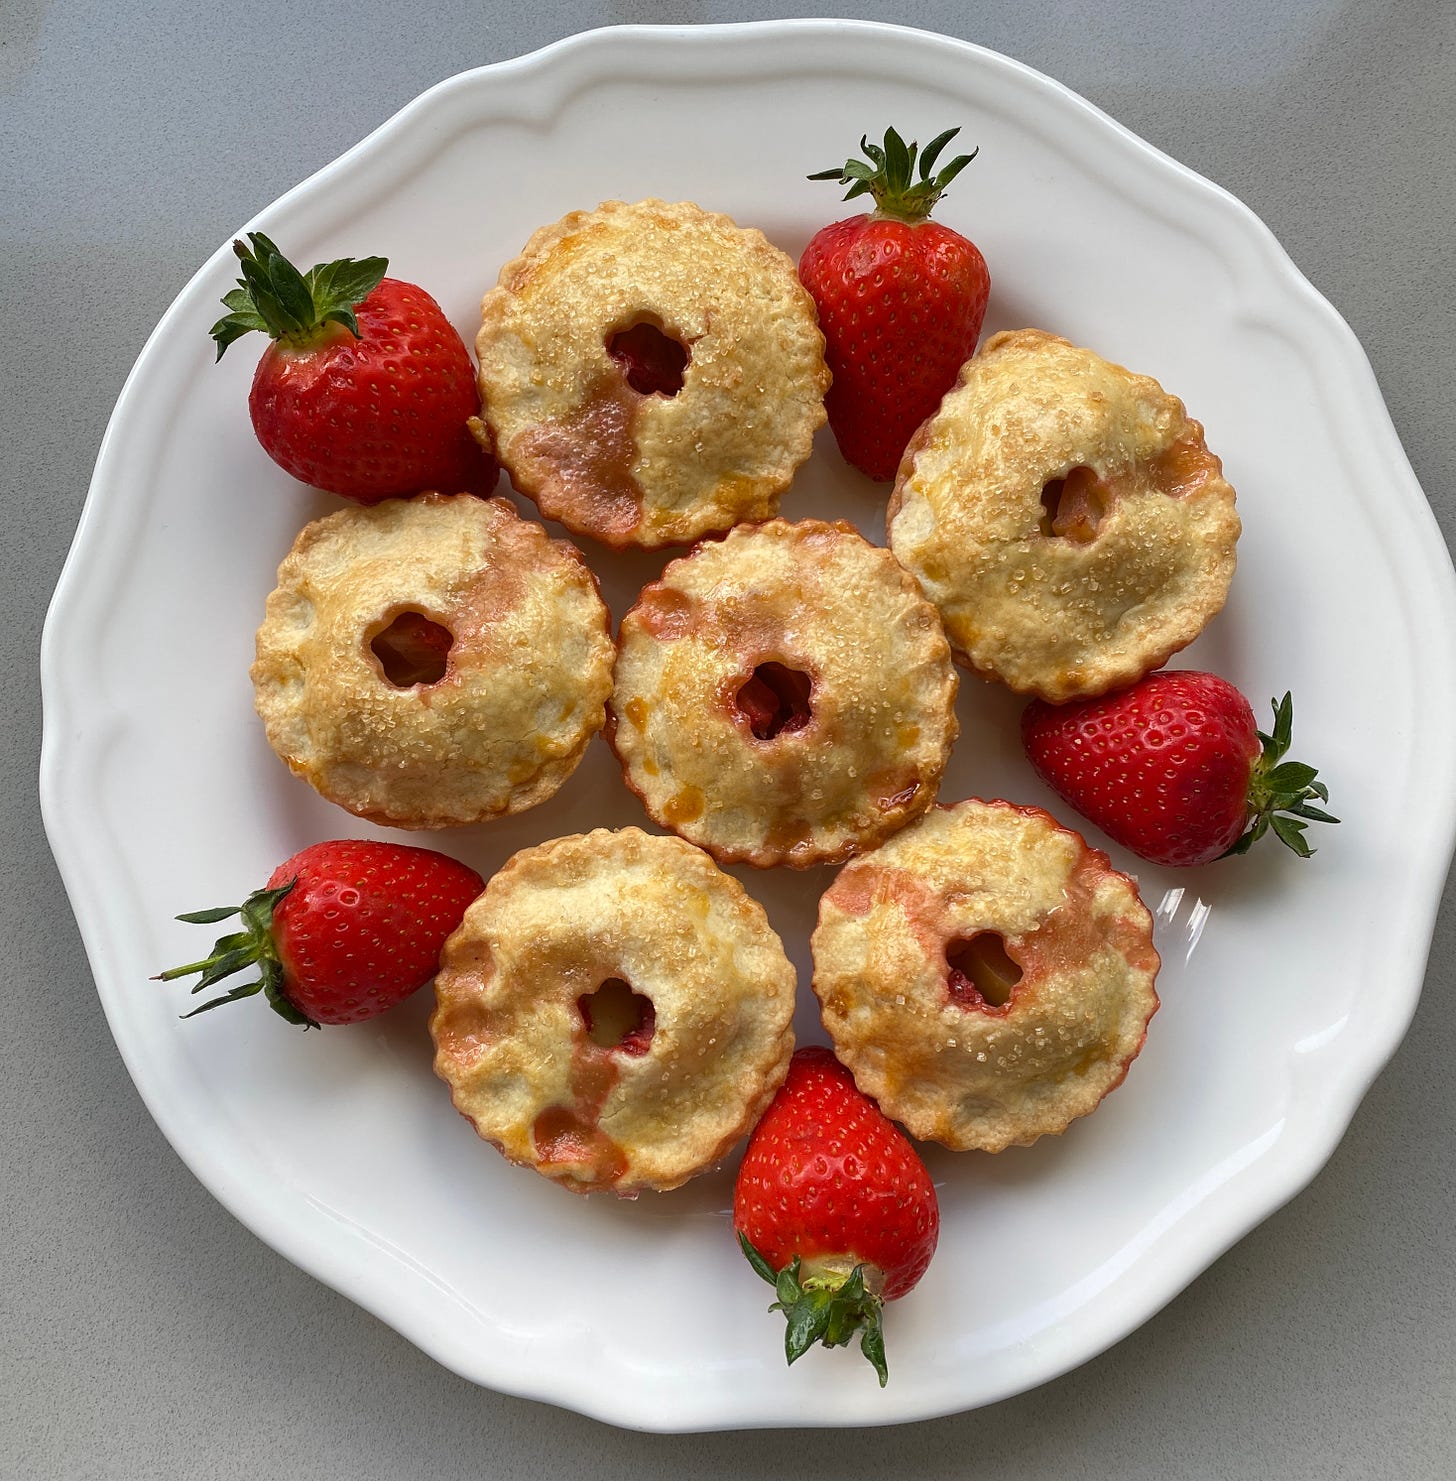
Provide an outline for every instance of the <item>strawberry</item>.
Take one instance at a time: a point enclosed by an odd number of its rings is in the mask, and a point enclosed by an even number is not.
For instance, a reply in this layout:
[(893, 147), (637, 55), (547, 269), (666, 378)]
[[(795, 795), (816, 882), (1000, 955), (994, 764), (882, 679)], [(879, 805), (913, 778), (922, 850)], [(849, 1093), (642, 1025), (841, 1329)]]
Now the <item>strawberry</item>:
[(736, 1181), (733, 1222), (749, 1264), (779, 1295), (770, 1308), (787, 1315), (786, 1356), (791, 1364), (817, 1342), (827, 1347), (846, 1345), (858, 1332), (861, 1348), (885, 1385), (887, 1374), (881, 1319), (882, 1303), (906, 1295), (922, 1278), (936, 1247), (939, 1228), (938, 1201), (928, 1172), (906, 1137), (856, 1086), (851, 1074), (822, 1046), (796, 1050), (786, 1079), (752, 1134)]
[(1274, 725), (1269, 735), (1257, 730), (1250, 704), (1236, 688), (1213, 673), (1168, 670), (1149, 675), (1126, 691), (1058, 706), (1033, 700), (1022, 717), (1024, 752), (1044, 782), (1110, 837), (1152, 863), (1188, 867), (1245, 852), (1269, 830), (1301, 858), (1313, 853), (1304, 836), (1308, 821), (1338, 822), (1313, 803), (1328, 801), (1328, 791), (1313, 767), (1285, 760), (1293, 728), (1291, 695), (1273, 703)]
[(941, 150), (960, 130), (951, 129), (934, 139), (919, 160), (919, 180), (914, 180), (917, 144), (906, 145), (894, 129), (888, 129), (882, 149), (861, 139), (861, 149), (872, 163), (855, 159), (807, 178), (849, 184), (846, 200), (868, 193), (874, 198), (875, 211), (826, 226), (811, 239), (800, 261), (799, 276), (817, 307), (833, 381), (825, 402), (829, 424), (847, 461), (877, 481), (892, 480), (910, 437), (937, 408), (976, 346), (987, 304), (991, 278), (978, 247), (955, 231), (927, 218), (948, 185), (979, 151), (959, 157), (933, 174)]
[(258, 329), (273, 339), (257, 365), (249, 400), (254, 430), (266, 453), (296, 479), (364, 503), (428, 490), (481, 492), (494, 485), (497, 468), (475, 441), (466, 423), (480, 411), (474, 368), (464, 344), (433, 298), (418, 286), (385, 277), (386, 258), (341, 259), (300, 274), (265, 235), (249, 233), (250, 246), (232, 244), (243, 268), (239, 285), (222, 299), (230, 312), (211, 328), (219, 359), (234, 339)]
[(387, 842), (342, 840), (312, 844), (277, 867), (264, 889), (251, 894), (241, 907), (223, 907), (178, 916), (181, 922), (211, 924), (240, 914), (244, 930), (220, 939), (207, 959), (160, 973), (154, 980), (170, 980), (200, 972), (195, 994), (246, 968), (257, 966), (259, 977), (201, 1005), (186, 1018), (263, 990), (271, 1006), (288, 1021), (306, 1028), (363, 1021), (384, 1012), (434, 978), (444, 941), (460, 923), (467, 907), (484, 888), (483, 879), (470, 867), (435, 851)]

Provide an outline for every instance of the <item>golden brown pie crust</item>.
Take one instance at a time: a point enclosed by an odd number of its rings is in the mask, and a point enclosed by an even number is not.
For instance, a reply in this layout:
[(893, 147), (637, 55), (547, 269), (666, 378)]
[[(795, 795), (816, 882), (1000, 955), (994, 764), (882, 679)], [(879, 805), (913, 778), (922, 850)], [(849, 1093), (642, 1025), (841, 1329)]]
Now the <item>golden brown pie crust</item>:
[[(788, 1071), (796, 976), (761, 906), (701, 851), (682, 841), (627, 828), (559, 839), (518, 853), (493, 877), (444, 948), (431, 1023), (437, 1073), (448, 1083), (455, 1106), (511, 1161), (533, 1168), (576, 1192), (668, 1190), (714, 1165), (754, 1124)], [(654, 1020), (645, 1048), (604, 1047), (592, 1039), (579, 1002), (613, 978), (651, 1000)]]
[[(256, 640), (255, 703), (275, 752), (324, 796), (360, 816), (400, 828), (428, 828), (476, 822), (523, 810), (551, 796), (574, 770), (589, 740), (603, 725), (614, 647), (594, 576), (573, 547), (519, 516), (505, 499), (429, 494), (340, 510), (305, 526), (282, 564)], [(418, 614), (451, 636), (444, 676), (432, 683), (391, 683), (375, 643), (402, 613)]]
[[(649, 199), (633, 204), (611, 201), (538, 230), (484, 298), (477, 350), (488, 438), (517, 488), (571, 530), (617, 547), (684, 544), (742, 521), (771, 517), (824, 419), (823, 399), (829, 380), (813, 302), (798, 281), (793, 262), (761, 234), (694, 205)], [(635, 391), (607, 347), (616, 333), (646, 323), (662, 331), (690, 352), (679, 392), (671, 394)]]
[[(847, 523), (777, 521), (739, 528), (673, 561), (623, 618), (607, 736), (651, 818), (728, 862), (801, 867), (839, 861), (876, 844), (931, 806), (957, 729), (954, 705), (958, 679), (937, 615), (889, 552), (871, 544)], [(760, 738), (742, 704), (746, 686), (763, 665), (781, 665), (801, 676), (807, 695), (807, 723)]]
[(1193, 640), (1223, 605), (1233, 573), (1240, 522), (1219, 459), (1207, 450), (1202, 427), (1158, 384), (1038, 329), (994, 334), (963, 368), (957, 385), (913, 439), (902, 461), (890, 507), (889, 544), (939, 609), (956, 653), (976, 672), (1054, 702), (1098, 694), (1132, 683)]
[[(1073, 1119), (1090, 1113), (1123, 1079), (1158, 1005), (1152, 921), (1131, 880), (1111, 868), (1106, 857), (1038, 808), (974, 800), (935, 809), (872, 854), (847, 864), (823, 898), (812, 942), (815, 992), (836, 1051), (862, 1089), (914, 1135), (957, 1149), (998, 1150), (1062, 1131)], [(948, 952), (986, 935), (998, 940), (1019, 979), (1007, 993), (958, 995), (952, 985)]]

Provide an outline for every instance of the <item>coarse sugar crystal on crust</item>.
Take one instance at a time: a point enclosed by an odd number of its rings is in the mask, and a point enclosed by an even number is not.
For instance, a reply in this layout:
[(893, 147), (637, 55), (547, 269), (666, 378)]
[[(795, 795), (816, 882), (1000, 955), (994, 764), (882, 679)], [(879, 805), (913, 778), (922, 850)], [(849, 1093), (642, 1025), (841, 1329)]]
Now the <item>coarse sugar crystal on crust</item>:
[(1122, 1082), (1158, 1006), (1152, 921), (1132, 882), (1074, 833), (1037, 808), (974, 799), (934, 810), (873, 853), (847, 864), (823, 898), (812, 941), (813, 987), (835, 1050), (863, 1090), (914, 1135), (960, 1150), (996, 1151), (1062, 1131)]
[(573, 531), (616, 547), (684, 544), (739, 522), (770, 517), (824, 421), (823, 397), (830, 381), (813, 302), (798, 280), (793, 261), (758, 232), (694, 205), (650, 199), (631, 204), (612, 200), (539, 229), (484, 298), (477, 347), (484, 422), (476, 432), (493, 446), (516, 488)]
[(940, 610), (950, 641), (972, 670), (1055, 703), (1129, 685), (1192, 641), (1223, 606), (1233, 574), (1240, 526), (1233, 493), (1197, 422), (1157, 383), (1039, 329), (994, 334), (963, 368), (957, 384), (916, 435), (902, 460), (889, 510), (889, 544)]
[(712, 1167), (754, 1124), (785, 1076), (792, 1051), (795, 974), (762, 908), (703, 852), (680, 840), (628, 828), (561, 838), (518, 853), (490, 881), (444, 949), (430, 1026), (436, 1048), (435, 1066), (458, 1108), (505, 1156), (578, 1192), (667, 1190)]
[(892, 555), (843, 522), (775, 522), (738, 528), (671, 563), (623, 618), (607, 734), (628, 780), (652, 818), (727, 862), (796, 867), (838, 862), (881, 841), (932, 804), (956, 732), (956, 671), (936, 613)]
[(428, 494), (340, 510), (305, 526), (281, 566), (256, 639), (255, 703), (274, 751), (324, 796), (363, 818), (401, 828), (427, 828), (473, 823), (524, 810), (552, 795), (569, 776), (604, 719), (614, 651), (607, 612), (593, 575), (574, 547), (519, 516), (506, 499)]

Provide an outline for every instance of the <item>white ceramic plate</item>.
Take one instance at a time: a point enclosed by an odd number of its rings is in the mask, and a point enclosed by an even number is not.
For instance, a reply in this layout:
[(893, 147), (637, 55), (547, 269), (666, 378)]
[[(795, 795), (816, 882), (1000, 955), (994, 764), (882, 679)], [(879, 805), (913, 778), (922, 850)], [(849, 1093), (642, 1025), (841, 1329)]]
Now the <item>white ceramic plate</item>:
[[(1417, 674), (1453, 672), (1456, 601), (1449, 558), (1353, 335), (1248, 211), (1057, 84), (993, 53), (923, 33), (835, 21), (599, 32), (444, 82), (255, 220), (300, 262), (378, 252), (440, 299), (468, 339), (479, 295), (537, 225), (607, 197), (692, 198), (762, 228), (791, 254), (841, 209), (831, 188), (803, 180), (891, 122), (922, 141), (952, 123), (982, 150), (938, 214), (979, 241), (995, 277), (988, 327), (1045, 326), (1160, 379), (1188, 402), (1239, 491), (1246, 532), (1230, 606), (1182, 662), (1223, 672), (1256, 700), (1294, 688), (1297, 754), (1322, 767), (1342, 821), (1307, 864), (1276, 849), (1176, 877), (1124, 857), (1159, 917), (1163, 1008), (1124, 1087), (1065, 1136), (998, 1156), (927, 1154), (943, 1203), (942, 1249), (920, 1289), (888, 1313), (891, 1383), (883, 1393), (857, 1352), (815, 1352), (785, 1374), (778, 1318), (730, 1238), (731, 1168), (638, 1203), (577, 1199), (506, 1163), (476, 1138), (431, 1074), (422, 1000), (369, 1027), (303, 1035), (253, 1004), (180, 1024), (181, 992), (147, 977), (198, 952), (201, 930), (171, 922), (177, 911), (236, 899), (307, 841), (371, 831), (317, 798), (274, 759), (252, 714), (247, 669), (263, 599), (296, 529), (331, 502), (288, 481), (255, 446), (244, 406), (254, 356), (241, 345), (215, 368), (206, 331), (235, 272), (224, 244), (181, 294), (146, 346), (118, 402), (44, 638), (44, 814), (118, 1045), (158, 1124), (203, 1182), (263, 1239), (473, 1380), (647, 1429), (882, 1423), (965, 1409), (1026, 1389), (1088, 1358), (1132, 1330), (1317, 1172), (1406, 1027), (1416, 1002), (1456, 816), (1456, 776), (1436, 746), (1454, 730), (1450, 686), (1417, 690)], [(583, 828), (643, 821), (601, 743), (562, 793), (524, 818), (435, 840), (488, 872), (520, 846)], [(964, 686), (961, 740), (943, 791), (1051, 803), (1019, 756), (1016, 702), (987, 685)], [(882, 539), (884, 494), (845, 469), (826, 435), (784, 511), (849, 516)], [(768, 907), (802, 974), (801, 1032), (820, 1037), (808, 990), (807, 936), (827, 875), (739, 874)], [(662, 562), (591, 553), (617, 614)]]

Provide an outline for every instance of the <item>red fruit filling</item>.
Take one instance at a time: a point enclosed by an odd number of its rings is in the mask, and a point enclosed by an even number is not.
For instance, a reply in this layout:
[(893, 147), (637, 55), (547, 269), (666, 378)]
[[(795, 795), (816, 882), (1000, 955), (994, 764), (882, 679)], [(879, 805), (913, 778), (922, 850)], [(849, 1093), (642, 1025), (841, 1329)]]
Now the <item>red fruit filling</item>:
[(670, 398), (682, 389), (684, 372), (689, 360), (689, 350), (650, 321), (642, 321), (614, 334), (607, 341), (607, 351), (622, 367), (629, 385), (642, 395), (659, 394)]
[(1062, 477), (1050, 480), (1043, 488), (1041, 500), (1044, 512), (1039, 525), (1043, 535), (1059, 537), (1081, 544), (1090, 543), (1096, 536), (1110, 505), (1110, 490), (1090, 467), (1077, 466)]
[(448, 667), (448, 655), (454, 640), (449, 630), (416, 611), (405, 611), (398, 616), (373, 639), (370, 645), (388, 683), (400, 688), (434, 684), (444, 678)]
[(549, 1106), (540, 1113), (533, 1124), (532, 1135), (538, 1158), (543, 1164), (562, 1163), (584, 1164), (589, 1171), (589, 1186), (609, 1187), (619, 1181), (628, 1169), (626, 1155), (595, 1123), (594, 1119), (584, 1117), (570, 1106)]
[(952, 940), (946, 948), (949, 994), (951, 1001), (966, 1009), (1000, 1009), (1008, 1005), (1022, 976), (1022, 968), (1008, 954), (1003, 937), (997, 932), (978, 932), (974, 936)]
[(603, 1049), (616, 1050), (628, 1055), (639, 1056), (647, 1053), (655, 1027), (655, 1010), (651, 999), (637, 992), (622, 978), (608, 978), (593, 992), (579, 997), (578, 1005), (589, 1039)]
[(797, 731), (807, 726), (812, 717), (810, 703), (813, 682), (808, 675), (775, 661), (757, 665), (748, 681), (738, 690), (735, 700), (738, 710), (747, 720), (754, 738), (765, 740)]

